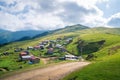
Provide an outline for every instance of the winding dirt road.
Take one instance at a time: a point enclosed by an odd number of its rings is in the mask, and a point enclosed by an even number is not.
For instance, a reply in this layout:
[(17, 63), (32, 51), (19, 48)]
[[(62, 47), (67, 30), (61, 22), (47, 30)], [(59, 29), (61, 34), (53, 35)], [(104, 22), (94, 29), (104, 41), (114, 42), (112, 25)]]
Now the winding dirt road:
[(75, 70), (83, 67), (89, 64), (89, 62), (70, 62), (72, 63), (67, 63), (51, 66), (50, 66), (46, 68), (39, 69), (28, 71), (21, 73), (11, 76), (7, 77), (1, 80), (58, 80), (62, 78), (73, 71), (75, 71)]

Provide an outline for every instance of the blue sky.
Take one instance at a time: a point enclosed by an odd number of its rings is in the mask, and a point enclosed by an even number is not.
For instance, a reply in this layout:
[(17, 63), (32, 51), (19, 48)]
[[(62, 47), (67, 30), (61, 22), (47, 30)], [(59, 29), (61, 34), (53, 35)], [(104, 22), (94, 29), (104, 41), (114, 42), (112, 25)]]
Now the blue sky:
[(13, 31), (24, 30), (32, 30), (30, 29), (39, 30), (45, 30), (50, 29), (50, 30), (54, 29), (61, 28), (68, 25), (81, 24), (92, 27), (104, 26), (109, 27), (120, 27), (120, 0), (0, 0), (0, 29), (4, 29)]

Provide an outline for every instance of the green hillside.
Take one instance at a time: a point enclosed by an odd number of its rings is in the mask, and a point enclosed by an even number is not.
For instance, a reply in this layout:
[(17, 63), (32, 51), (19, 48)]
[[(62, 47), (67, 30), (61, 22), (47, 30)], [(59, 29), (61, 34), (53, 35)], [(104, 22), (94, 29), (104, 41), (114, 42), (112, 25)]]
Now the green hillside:
[[(45, 36), (38, 38), (30, 40), (18, 42), (11, 43), (7, 45), (2, 46), (0, 49), (0, 68), (6, 68), (6, 67), (10, 70), (3, 72), (5, 71), (0, 70), (0, 76), (1, 74), (5, 74), (8, 72), (19, 70), (21, 65), (23, 66), (23, 69), (28, 68), (28, 69), (32, 67), (39, 66), (43, 66), (44, 64), (42, 60), (39, 64), (35, 64), (31, 65), (27, 63), (23, 62), (18, 62), (19, 54), (21, 52), (14, 52), (15, 48), (22, 48), (25, 50), (26, 50), (28, 46), (33, 46), (33, 47), (37, 45), (41, 42), (47, 40), (53, 41), (58, 39), (59, 37), (61, 40), (62, 41), (58, 41), (54, 44), (59, 44), (63, 46), (70, 54), (73, 54), (77, 56), (81, 56), (85, 59), (89, 54), (93, 54), (94, 56), (88, 60), (94, 62), (82, 70), (80, 70), (71, 74), (64, 79), (65, 80), (73, 80), (74, 77), (77, 76), (77, 79), (75, 80), (95, 80), (97, 79), (96, 75), (97, 76), (101, 75), (99, 80), (107, 80), (105, 77), (105, 76), (110, 77), (108, 76), (113, 75), (113, 80), (115, 80), (118, 78), (114, 78), (116, 76), (119, 78), (120, 78), (119, 74), (118, 76), (117, 74), (118, 73), (120, 72), (118, 67), (120, 66), (119, 61), (119, 56), (120, 58), (119, 51), (120, 53), (119, 48), (118, 48), (114, 50), (114, 47), (116, 48), (116, 47), (120, 45), (120, 29), (112, 28), (105, 28), (101, 27), (95, 28), (90, 28), (80, 25), (76, 25), (78, 26), (70, 26), (63, 29), (57, 30)], [(50, 56), (59, 57), (63, 57), (66, 53), (67, 52), (62, 52), (58, 49), (55, 48), (54, 50), (54, 54), (50, 55), (46, 55), (47, 51), (47, 49), (41, 50), (29, 50), (29, 52), (33, 54), (35, 56), (40, 57), (41, 54), (41, 57), (52, 57)], [(71, 42), (67, 43), (66, 42), (68, 38), (72, 39), (70, 38), (74, 39)], [(6, 56), (1, 54), (5, 53), (3, 52), (9, 52), (10, 54)], [(113, 73), (116, 73), (114, 76), (112, 73), (110, 68), (115, 69)], [(57, 59), (53, 61), (53, 63), (57, 62), (61, 62), (61, 61)], [(111, 52), (112, 53), (109, 53), (109, 49), (112, 49)], [(108, 72), (108, 74), (105, 74), (104, 71)], [(81, 75), (82, 75), (82, 77), (78, 76)], [(47, 47), (48, 45), (44, 46)], [(91, 72), (93, 73), (92, 75)], [(91, 71), (95, 71), (93, 72)], [(103, 79), (102, 77), (103, 75)], [(50, 45), (50, 42), (49, 43)], [(101, 65), (103, 66), (100, 66)]]
[(82, 24), (79, 24), (75, 25), (67, 26), (64, 28), (58, 29), (52, 32), (55, 34), (59, 34), (64, 33), (74, 32), (86, 29), (89, 29), (89, 27), (81, 25)]
[[(93, 63), (86, 67), (81, 70), (78, 70), (67, 76), (62, 80), (118, 80), (120, 77), (120, 68), (119, 70), (120, 62), (119, 64), (120, 60), (120, 35), (115, 35), (118, 34), (119, 34), (119, 28), (118, 30), (114, 28), (112, 32), (112, 29), (105, 30), (104, 28), (104, 30), (100, 28), (99, 27), (99, 31), (98, 28), (96, 28), (94, 32), (96, 34), (87, 34), (81, 35), (81, 38), (87, 42), (95, 42), (101, 40), (105, 40), (105, 41), (104, 45), (99, 48), (98, 51), (94, 52), (93, 53), (93, 54), (98, 57), (96, 58), (93, 60), (92, 59)], [(105, 32), (109, 32), (109, 34), (107, 33)], [(114, 33), (114, 31), (115, 31), (117, 32)], [(94, 45), (90, 46), (93, 47), (93, 46)], [(96, 31), (98, 30), (98, 32)], [(109, 51), (110, 49), (110, 53)], [(106, 33), (103, 33), (104, 32)]]

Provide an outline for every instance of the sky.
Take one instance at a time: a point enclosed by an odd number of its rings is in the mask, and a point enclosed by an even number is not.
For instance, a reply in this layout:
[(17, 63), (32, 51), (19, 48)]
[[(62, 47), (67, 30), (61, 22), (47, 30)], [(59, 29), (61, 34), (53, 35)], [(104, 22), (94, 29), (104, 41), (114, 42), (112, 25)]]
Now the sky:
[(108, 27), (115, 27), (120, 28), (120, 0), (0, 0), (0, 29), (10, 30), (10, 31), (29, 30), (52, 30), (65, 27), (65, 26), (79, 24), (85, 25), (91, 27), (105, 26)]

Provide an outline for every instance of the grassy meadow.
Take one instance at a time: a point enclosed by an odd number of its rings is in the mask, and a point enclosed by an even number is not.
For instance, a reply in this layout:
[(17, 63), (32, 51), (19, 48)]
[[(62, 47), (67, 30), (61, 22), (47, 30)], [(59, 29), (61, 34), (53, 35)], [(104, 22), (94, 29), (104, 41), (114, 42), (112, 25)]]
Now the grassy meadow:
[[(120, 51), (118, 48), (117, 51), (113, 51), (111, 55), (108, 55), (108, 50), (113, 47), (118, 46), (120, 45), (120, 34), (119, 29), (100, 28), (90, 28), (92, 29), (79, 30), (71, 32), (70, 30), (64, 31), (67, 29), (63, 30), (63, 29), (55, 32), (46, 36), (45, 36), (31, 40), (22, 41), (18, 42), (14, 42), (7, 45), (5, 45), (2, 47), (0, 47), (0, 54), (6, 51), (10, 52), (11, 54), (8, 56), (1, 56), (0, 59), (0, 68), (3, 67), (8, 67), (9, 69), (9, 71), (5, 72), (0, 71), (0, 75), (3, 75), (12, 71), (13, 72), (18, 70), (22, 70), (19, 68), (22, 64), (24, 70), (25, 69), (29, 69), (33, 67), (40, 67), (44, 65), (45, 65), (42, 60), (37, 64), (31, 65), (24, 62), (17, 62), (18, 58), (20, 52), (14, 52), (14, 48), (16, 47), (20, 47), (25, 49), (29, 46), (34, 46), (38, 44), (39, 44), (39, 42), (46, 40), (54, 40), (60, 37), (60, 38), (69, 37), (73, 38), (73, 41), (65, 46), (66, 49), (73, 54), (77, 56), (80, 56), (81, 54), (79, 46), (81, 46), (78, 44), (80, 40), (84, 41), (83, 49), (82, 53), (84, 59), (89, 54), (93, 54), (97, 57), (88, 61), (91, 61), (91, 64), (82, 69), (78, 70), (67, 76), (62, 80), (116, 80), (120, 79), (120, 58)], [(38, 51), (34, 51), (30, 50), (30, 52), (34, 55), (39, 57), (40, 53), (44, 55), (46, 52), (46, 50), (42, 51), (36, 50)], [(63, 54), (56, 53), (53, 55), (61, 56), (65, 55)], [(51, 63), (61, 62), (62, 61), (57, 60)], [(104, 43), (100, 44), (99, 43), (104, 40)], [(60, 43), (62, 44), (65, 42), (63, 41)], [(62, 32), (63, 31), (63, 34)]]

